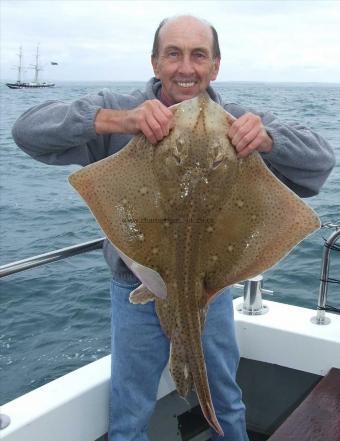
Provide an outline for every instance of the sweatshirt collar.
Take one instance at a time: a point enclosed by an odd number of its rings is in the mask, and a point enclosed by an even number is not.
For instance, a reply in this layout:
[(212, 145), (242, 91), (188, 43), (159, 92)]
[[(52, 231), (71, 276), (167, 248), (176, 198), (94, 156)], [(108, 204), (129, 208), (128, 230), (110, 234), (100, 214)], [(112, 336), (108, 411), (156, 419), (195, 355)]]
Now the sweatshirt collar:
[[(161, 81), (153, 77), (148, 82), (146, 86), (146, 94), (148, 98), (148, 99), (152, 99), (156, 98), (160, 101), (165, 105), (168, 106), (165, 99), (162, 96), (162, 86)], [(215, 92), (215, 91), (210, 85), (207, 89), (207, 91), (212, 100), (216, 102), (217, 103), (222, 105), (222, 100), (219, 94)]]

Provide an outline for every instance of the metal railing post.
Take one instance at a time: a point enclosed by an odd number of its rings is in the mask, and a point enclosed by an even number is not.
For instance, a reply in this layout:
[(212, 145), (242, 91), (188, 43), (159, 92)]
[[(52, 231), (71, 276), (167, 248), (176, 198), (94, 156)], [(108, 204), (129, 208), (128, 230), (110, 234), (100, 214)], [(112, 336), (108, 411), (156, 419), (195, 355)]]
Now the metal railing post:
[(321, 271), (320, 284), (318, 301), (317, 310), (317, 315), (311, 318), (312, 323), (320, 325), (326, 325), (330, 323), (331, 319), (325, 315), (325, 311), (327, 299), (328, 283), (329, 272), (330, 264), (330, 253), (333, 247), (340, 236), (340, 230), (337, 230), (328, 238), (324, 245), (323, 257)]

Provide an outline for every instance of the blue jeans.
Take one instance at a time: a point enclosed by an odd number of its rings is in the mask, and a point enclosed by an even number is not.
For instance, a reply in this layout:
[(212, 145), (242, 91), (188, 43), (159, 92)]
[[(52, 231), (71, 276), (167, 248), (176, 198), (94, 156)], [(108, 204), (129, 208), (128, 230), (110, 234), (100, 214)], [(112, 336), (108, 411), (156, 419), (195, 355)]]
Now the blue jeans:
[[(169, 341), (163, 332), (156, 314), (154, 301), (143, 305), (134, 305), (129, 303), (129, 294), (138, 284), (130, 285), (112, 281), (111, 289), (112, 307), (112, 350), (111, 395), (109, 427), (109, 441), (148, 441), (148, 424), (155, 407), (158, 387), (162, 372), (168, 362), (169, 354)], [(239, 359), (239, 353), (235, 338), (231, 292), (227, 290), (213, 301), (210, 305), (203, 335), (203, 344), (211, 393), (217, 417), (226, 436), (220, 437), (214, 432), (212, 436), (214, 441), (248, 441), (245, 426), (245, 409), (241, 396), (241, 392), (235, 380)]]

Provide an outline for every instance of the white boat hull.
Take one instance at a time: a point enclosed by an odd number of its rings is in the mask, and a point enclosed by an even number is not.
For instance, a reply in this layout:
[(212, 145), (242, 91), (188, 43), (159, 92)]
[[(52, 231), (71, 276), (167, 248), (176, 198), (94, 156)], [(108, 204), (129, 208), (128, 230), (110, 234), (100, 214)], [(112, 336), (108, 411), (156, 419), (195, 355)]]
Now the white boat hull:
[[(4, 405), (0, 412), (10, 417), (12, 423), (0, 432), (1, 441), (94, 441), (103, 436), (107, 430), (110, 374), (110, 357), (107, 356), (45, 385)], [(340, 316), (329, 314), (332, 323), (324, 326), (311, 323), (311, 319), (316, 313), (312, 310), (269, 301), (265, 302), (269, 309), (267, 314), (260, 316), (247, 316), (238, 312), (237, 307), (243, 299), (234, 299), (236, 332), (242, 358), (294, 370), (322, 377), (333, 367), (340, 368)], [(158, 400), (174, 394), (175, 387), (166, 368), (162, 376), (158, 393)], [(162, 423), (158, 420), (157, 436), (151, 434), (151, 439), (166, 441), (168, 429), (161, 436)]]

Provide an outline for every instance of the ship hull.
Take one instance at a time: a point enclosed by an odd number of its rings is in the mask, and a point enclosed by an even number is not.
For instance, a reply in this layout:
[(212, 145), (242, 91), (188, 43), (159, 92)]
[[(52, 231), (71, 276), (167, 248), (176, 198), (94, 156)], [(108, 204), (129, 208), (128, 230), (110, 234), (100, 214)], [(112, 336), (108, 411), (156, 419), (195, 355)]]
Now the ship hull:
[(16, 82), (18, 83), (6, 83), (6, 86), (12, 89), (35, 88), (40, 88), (55, 87), (55, 84), (53, 83), (20, 83)]

